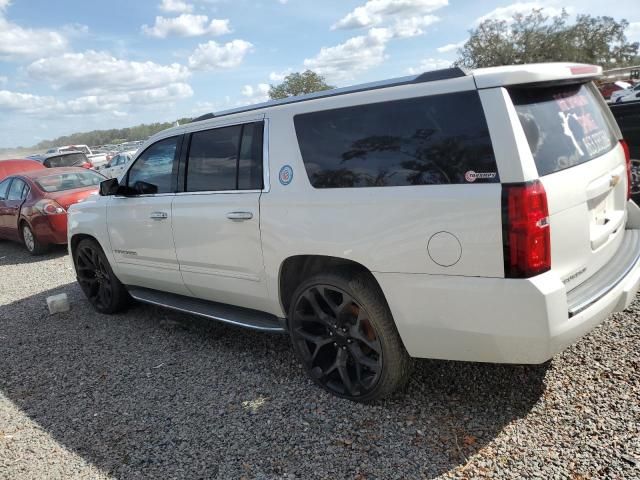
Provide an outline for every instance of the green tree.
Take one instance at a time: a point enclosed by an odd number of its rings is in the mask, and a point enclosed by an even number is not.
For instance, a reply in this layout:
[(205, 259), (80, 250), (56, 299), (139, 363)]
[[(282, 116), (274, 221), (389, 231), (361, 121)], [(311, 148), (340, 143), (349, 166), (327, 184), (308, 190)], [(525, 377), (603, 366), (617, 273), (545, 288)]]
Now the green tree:
[(455, 64), (470, 68), (478, 68), (503, 65), (558, 61), (564, 61), (597, 64), (605, 68), (624, 67), (638, 61), (639, 42), (628, 42), (624, 32), (630, 25), (626, 20), (617, 21), (610, 17), (593, 17), (589, 15), (578, 15), (574, 24), (568, 24), (569, 16), (564, 10), (559, 16), (550, 17), (544, 14), (543, 9), (534, 9), (528, 14), (516, 14), (511, 21), (488, 19), (469, 32), (471, 36), (459, 51), (459, 57)]
[(297, 72), (287, 75), (282, 83), (276, 86), (270, 85), (269, 96), (272, 99), (279, 99), (332, 89), (336, 87), (328, 85), (325, 81), (324, 77), (310, 70), (300, 73)]

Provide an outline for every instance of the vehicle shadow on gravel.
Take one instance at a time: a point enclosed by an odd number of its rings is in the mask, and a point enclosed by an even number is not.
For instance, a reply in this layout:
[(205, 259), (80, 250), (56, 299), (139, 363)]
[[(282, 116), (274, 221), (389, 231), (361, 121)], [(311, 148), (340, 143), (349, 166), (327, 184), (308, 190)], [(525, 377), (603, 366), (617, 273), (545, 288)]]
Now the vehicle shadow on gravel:
[[(499, 434), (507, 424), (527, 414), (542, 395), (547, 366), (502, 366), (439, 361), (419, 361), (408, 389), (385, 401), (366, 406), (338, 399), (319, 390), (304, 375), (285, 336), (256, 333), (149, 306), (135, 305), (126, 313), (109, 317), (93, 312), (76, 284), (70, 284), (0, 307), (0, 391), (30, 419), (46, 431), (59, 444), (76, 453), (103, 472), (123, 478), (429, 478), (457, 469), (463, 469), (467, 459)], [(72, 312), (50, 316), (46, 310), (46, 296), (63, 292), (70, 296)]]
[(18, 243), (0, 239), (0, 267), (4, 265), (16, 265), (31, 264), (50, 259), (62, 257), (68, 254), (67, 245), (52, 245), (46, 253), (36, 256), (29, 254), (23, 245)]

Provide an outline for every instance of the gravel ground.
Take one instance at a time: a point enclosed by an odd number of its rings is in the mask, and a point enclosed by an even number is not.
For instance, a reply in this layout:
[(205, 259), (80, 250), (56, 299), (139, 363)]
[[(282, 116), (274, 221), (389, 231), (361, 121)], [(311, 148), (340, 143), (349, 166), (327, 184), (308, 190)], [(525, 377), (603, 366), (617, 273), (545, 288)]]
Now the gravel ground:
[[(640, 327), (637, 302), (626, 312), (611, 316), (602, 326), (548, 364), (537, 366), (506, 366), (418, 360), (416, 370), (407, 391), (374, 405), (356, 404), (327, 395), (305, 378), (285, 336), (255, 333), (139, 304), (124, 314), (110, 317), (94, 313), (76, 285), (63, 248), (34, 260), (18, 246), (4, 242), (0, 244), (0, 477), (10, 479), (55, 478), (301, 478), (397, 479), (422, 478), (640, 478)], [(53, 316), (47, 314), (45, 297), (63, 292), (69, 295), (73, 311)]]

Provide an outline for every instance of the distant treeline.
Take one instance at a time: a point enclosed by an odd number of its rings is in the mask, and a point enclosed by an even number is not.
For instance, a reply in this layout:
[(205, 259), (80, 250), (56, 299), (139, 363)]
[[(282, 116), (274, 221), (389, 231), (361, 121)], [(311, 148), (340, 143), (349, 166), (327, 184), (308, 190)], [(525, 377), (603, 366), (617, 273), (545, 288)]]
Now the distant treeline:
[[(142, 140), (152, 135), (175, 125), (175, 122), (160, 123), (144, 124), (131, 127), (119, 129), (98, 130), (87, 132), (76, 133), (51, 140), (44, 140), (33, 147), (39, 150), (62, 145), (70, 145), (85, 144), (91, 146), (96, 146), (108, 144), (121, 143), (128, 141)], [(190, 122), (191, 118), (182, 118), (177, 120), (180, 125)]]

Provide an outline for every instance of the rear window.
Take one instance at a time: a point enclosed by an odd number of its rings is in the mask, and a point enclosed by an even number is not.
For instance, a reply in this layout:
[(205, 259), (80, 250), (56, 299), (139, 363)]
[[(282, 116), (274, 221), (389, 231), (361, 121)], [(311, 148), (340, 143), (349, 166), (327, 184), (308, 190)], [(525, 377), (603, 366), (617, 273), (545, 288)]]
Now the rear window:
[(293, 118), (304, 164), (311, 184), (316, 188), (341, 188), (499, 182), (493, 150), (483, 110), (476, 91), (463, 92), (364, 105), (297, 115)]
[(36, 180), (36, 183), (40, 189), (46, 192), (57, 192), (79, 188), (83, 188), (100, 185), (98, 184), (106, 178), (96, 173), (88, 170), (85, 172), (73, 172), (63, 173), (41, 177)]
[(612, 150), (618, 143), (591, 87), (585, 84), (543, 88), (516, 88), (509, 90), (532, 153), (540, 176), (546, 175), (587, 162)]
[(52, 168), (63, 167), (78, 166), (87, 161), (87, 157), (82, 153), (75, 153), (73, 154), (69, 154), (57, 157), (52, 157), (47, 159), (43, 162), (46, 167)]

